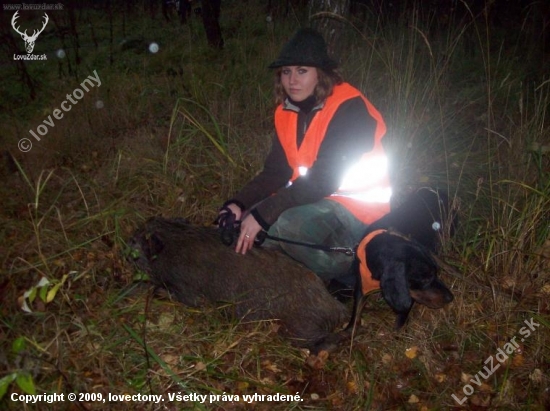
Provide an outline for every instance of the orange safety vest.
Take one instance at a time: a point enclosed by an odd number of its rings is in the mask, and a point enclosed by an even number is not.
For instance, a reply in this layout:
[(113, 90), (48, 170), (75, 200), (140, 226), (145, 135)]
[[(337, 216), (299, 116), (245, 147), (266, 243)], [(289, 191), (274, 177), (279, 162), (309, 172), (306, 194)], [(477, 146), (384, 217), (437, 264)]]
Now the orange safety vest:
[(363, 100), (369, 113), (377, 122), (374, 138), (374, 146), (372, 150), (363, 154), (359, 164), (367, 166), (379, 165), (377, 169), (366, 172), (360, 184), (349, 186), (344, 183), (337, 191), (327, 198), (338, 202), (345, 206), (355, 217), (366, 224), (370, 224), (390, 212), (389, 198), (391, 194), (391, 187), (387, 170), (387, 159), (381, 141), (386, 131), (386, 126), (381, 115), (359, 90), (346, 83), (334, 86), (333, 92), (326, 100), (321, 110), (314, 116), (301, 144), (298, 150), (297, 145), (297, 121), (298, 115), (295, 111), (283, 109), (283, 104), (277, 108), (275, 114), (275, 125), (278, 137), (285, 152), (287, 160), (293, 171), (291, 182), (300, 176), (300, 171), (311, 167), (316, 160), (318, 152), (329, 125), (335, 113), (342, 103), (352, 98), (360, 96)]

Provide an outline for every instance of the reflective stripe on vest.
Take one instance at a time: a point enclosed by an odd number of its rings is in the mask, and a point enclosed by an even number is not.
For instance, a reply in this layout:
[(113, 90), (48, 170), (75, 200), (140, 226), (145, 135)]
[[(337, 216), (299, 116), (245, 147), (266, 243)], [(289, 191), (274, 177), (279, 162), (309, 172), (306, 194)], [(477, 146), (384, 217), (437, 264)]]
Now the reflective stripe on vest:
[(371, 151), (364, 153), (359, 162), (351, 166), (344, 179), (338, 191), (327, 197), (342, 204), (357, 218), (368, 225), (389, 212), (389, 200), (391, 196), (391, 188), (388, 176), (387, 159), (381, 141), (386, 131), (386, 127), (381, 115), (371, 103), (356, 89), (347, 83), (343, 83), (334, 87), (332, 95), (328, 97), (322, 109), (313, 118), (298, 150), (297, 145), (297, 122), (298, 114), (290, 110), (284, 110), (281, 104), (275, 112), (275, 123), (277, 134), (293, 172), (290, 182), (305, 174), (315, 161), (320, 147), (333, 116), (342, 103), (352, 98), (361, 97), (365, 104), (369, 113), (376, 122), (374, 137), (374, 145)]

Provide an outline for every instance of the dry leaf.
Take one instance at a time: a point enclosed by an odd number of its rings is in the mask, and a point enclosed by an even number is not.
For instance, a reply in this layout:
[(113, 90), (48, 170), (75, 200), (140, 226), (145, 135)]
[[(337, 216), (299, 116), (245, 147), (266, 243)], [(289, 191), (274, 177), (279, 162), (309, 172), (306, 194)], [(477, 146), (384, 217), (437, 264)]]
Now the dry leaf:
[(413, 359), (417, 357), (418, 353), (419, 350), (417, 346), (412, 346), (414, 347), (407, 348), (405, 354), (409, 359)]
[(199, 361), (199, 362), (196, 363), (194, 367), (196, 369), (194, 370), (200, 371), (205, 370), (207, 367), (205, 363)]
[(447, 378), (446, 374), (441, 373), (437, 373), (436, 375), (435, 373), (435, 378), (438, 383), (443, 383), (446, 379)]
[(474, 405), (478, 407), (482, 407), (485, 408), (489, 406), (491, 402), (491, 396), (486, 395), (482, 396), (477, 394), (475, 394), (470, 397), (470, 402)]
[(306, 362), (308, 366), (314, 369), (323, 369), (326, 364), (326, 362), (329, 356), (328, 352), (324, 350), (322, 350), (317, 354), (319, 355), (311, 355), (307, 358)]
[(158, 326), (164, 329), (164, 328), (168, 328), (174, 321), (174, 315), (170, 313), (161, 313), (157, 322)]
[(179, 363), (179, 357), (175, 355), (171, 354), (164, 354), (166, 355), (162, 355), (161, 358), (166, 364), (171, 365), (175, 365)]
[(471, 382), (469, 381), (474, 377), (470, 374), (469, 374), (462, 372), (461, 375), (461, 382), (466, 384)]
[(347, 384), (347, 391), (352, 394), (353, 394), (357, 393), (357, 385), (355, 381), (348, 381)]
[(280, 373), (281, 371), (277, 366), (277, 365), (268, 360), (264, 361), (262, 363), (263, 368), (269, 371), (276, 373)]
[(248, 388), (250, 384), (248, 382), (244, 381), (239, 381), (237, 384), (237, 389), (242, 391)]
[(274, 379), (270, 377), (265, 377), (260, 380), (262, 384), (266, 385), (267, 386), (274, 385), (275, 383)]
[(515, 279), (509, 276), (504, 276), (500, 281), (500, 283), (504, 289), (509, 289), (514, 288), (516, 287), (516, 283)]
[(524, 363), (524, 356), (521, 354), (516, 354), (512, 359), (512, 367), (519, 367), (523, 365)]
[(550, 295), (550, 283), (545, 284), (542, 288), (540, 289), (541, 293), (548, 295)]
[(391, 363), (393, 359), (391, 355), (389, 354), (384, 354), (382, 357), (382, 363), (387, 365)]
[(408, 403), (413, 404), (415, 404), (419, 402), (420, 401), (418, 397), (415, 395), (413, 394), (409, 397), (408, 402)]
[(534, 383), (539, 384), (542, 382), (544, 376), (541, 370), (537, 368), (538, 369), (533, 370), (533, 372), (529, 375), (529, 379), (534, 382)]

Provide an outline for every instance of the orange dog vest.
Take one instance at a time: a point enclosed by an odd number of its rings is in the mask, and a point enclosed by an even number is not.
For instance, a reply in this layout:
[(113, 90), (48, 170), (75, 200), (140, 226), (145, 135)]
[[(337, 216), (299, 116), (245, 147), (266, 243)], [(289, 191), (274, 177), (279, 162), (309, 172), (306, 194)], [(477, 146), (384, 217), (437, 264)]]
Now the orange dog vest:
[(388, 230), (380, 229), (374, 231), (370, 233), (362, 239), (358, 246), (356, 255), (359, 261), (359, 267), (361, 279), (362, 295), (365, 295), (373, 291), (380, 289), (380, 281), (373, 279), (371, 270), (368, 267), (366, 257), (366, 246), (372, 239), (378, 235), (387, 231)]

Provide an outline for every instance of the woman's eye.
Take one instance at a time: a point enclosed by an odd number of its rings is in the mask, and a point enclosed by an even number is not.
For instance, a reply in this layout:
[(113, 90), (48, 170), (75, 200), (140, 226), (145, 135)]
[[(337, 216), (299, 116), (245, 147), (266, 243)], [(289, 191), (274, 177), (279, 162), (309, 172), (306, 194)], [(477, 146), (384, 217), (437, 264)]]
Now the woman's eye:
[(288, 69), (283, 69), (282, 72), (283, 75), (287, 75), (290, 74), (290, 70)]
[(307, 69), (299, 69), (298, 72), (299, 74), (303, 74), (307, 73)]

